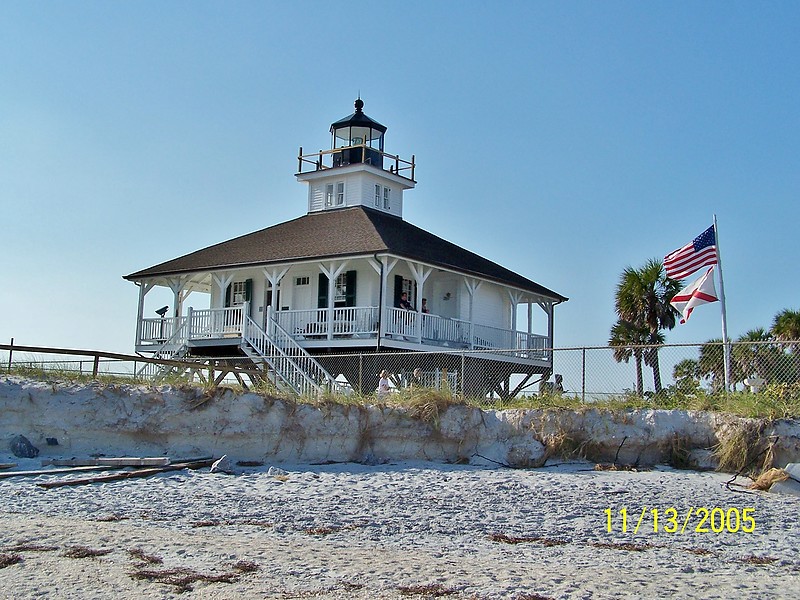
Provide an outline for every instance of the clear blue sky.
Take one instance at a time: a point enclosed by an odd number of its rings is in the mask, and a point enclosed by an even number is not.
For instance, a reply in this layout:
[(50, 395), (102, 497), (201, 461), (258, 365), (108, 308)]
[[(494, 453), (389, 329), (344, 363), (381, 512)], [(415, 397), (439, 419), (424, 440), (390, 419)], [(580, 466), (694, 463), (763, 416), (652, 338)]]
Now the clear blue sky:
[[(357, 93), (365, 100), (365, 113), (388, 126), (387, 151), (417, 158), (417, 188), (406, 195), (405, 219), (520, 273), (570, 298), (556, 310), (556, 346), (603, 345), (614, 321), (613, 292), (620, 272), (686, 244), (718, 216), (731, 336), (769, 324), (779, 309), (800, 307), (796, 260), (800, 201), (800, 34), (800, 4), (792, 2), (186, 2), (36, 2), (8, 0), (0, 3), (0, 189), (3, 275), (0, 287), (0, 339), (21, 344), (132, 351), (138, 290), (121, 276), (182, 254), (302, 215), (306, 208), (306, 188), (294, 179), (298, 146), (311, 151), (329, 147), (329, 123), (349, 114)], [(668, 342), (700, 342), (720, 335), (720, 311), (714, 306), (697, 309), (688, 324), (667, 333)]]

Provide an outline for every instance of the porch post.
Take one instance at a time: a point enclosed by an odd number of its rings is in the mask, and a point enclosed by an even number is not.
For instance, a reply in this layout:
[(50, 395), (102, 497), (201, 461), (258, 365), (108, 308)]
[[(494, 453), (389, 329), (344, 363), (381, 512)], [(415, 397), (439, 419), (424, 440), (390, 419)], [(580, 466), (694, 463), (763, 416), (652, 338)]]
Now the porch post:
[[(223, 308), (225, 307), (226, 290), (233, 280), (234, 275), (225, 272), (221, 272), (220, 275), (212, 274), (213, 281), (216, 283), (220, 291), (220, 299), (219, 306)], [(217, 322), (220, 317), (216, 311), (212, 311), (211, 316), (211, 330), (215, 332), (222, 331), (223, 327)], [(225, 316), (223, 312), (221, 319), (223, 325), (225, 322)], [(214, 308), (213, 295), (212, 295), (211, 308)]]
[(374, 270), (381, 276), (379, 298), (379, 319), (380, 327), (378, 333), (378, 338), (385, 337), (386, 331), (387, 313), (386, 315), (387, 284), (389, 275), (399, 260), (395, 259), (390, 263), (388, 257), (382, 256), (379, 261), (370, 258), (370, 263)]
[(529, 336), (532, 334), (532, 303), (529, 301), (527, 304), (527, 332)]
[(512, 312), (511, 326), (513, 343), (512, 344), (512, 349), (517, 349), (517, 333), (518, 317), (517, 313), (518, 306), (523, 298), (522, 294), (516, 291), (509, 290), (507, 290), (510, 299)]
[(193, 311), (193, 307), (190, 306), (187, 311), (186, 332), (186, 340), (192, 340), (192, 329)]
[(278, 287), (282, 279), (288, 271), (290, 267), (286, 267), (281, 270), (273, 269), (270, 271), (263, 269), (263, 273), (272, 289), (272, 293), (271, 306), (273, 310), (279, 310), (278, 297)]
[(338, 265), (335, 261), (331, 261), (327, 270), (323, 264), (319, 264), (320, 270), (328, 277), (328, 304), (326, 312), (327, 330), (327, 340), (333, 340), (334, 304), (335, 279), (342, 273), (347, 264), (347, 260)]
[(528, 300), (527, 307), (527, 334), (526, 349), (530, 349), (531, 345), (532, 329), (532, 303)]
[(179, 318), (181, 315), (183, 298), (182, 291), (186, 278), (184, 277), (177, 277), (175, 278), (170, 278), (167, 282), (174, 295), (174, 317)]
[(139, 288), (139, 296), (137, 318), (136, 326), (135, 345), (138, 346), (141, 344), (142, 332), (142, 324), (145, 295), (153, 288), (153, 284), (149, 284), (143, 281), (137, 284)]
[(474, 346), (474, 294), (481, 286), (483, 282), (472, 279), (466, 278), (464, 280), (465, 286), (469, 294), (469, 346), (471, 350)]
[(418, 294), (417, 300), (416, 313), (417, 330), (415, 335), (417, 344), (421, 344), (422, 338), (422, 318), (421, 305), (425, 282), (430, 275), (433, 269), (432, 267), (427, 269), (421, 264), (417, 264), (407, 261), (407, 263), (414, 276)]

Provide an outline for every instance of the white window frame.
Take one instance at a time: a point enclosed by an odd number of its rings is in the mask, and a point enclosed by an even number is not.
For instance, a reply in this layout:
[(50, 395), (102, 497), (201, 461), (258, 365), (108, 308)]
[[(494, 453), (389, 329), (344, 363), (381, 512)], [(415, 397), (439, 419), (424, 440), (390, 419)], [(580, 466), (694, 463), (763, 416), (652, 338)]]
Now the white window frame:
[(401, 289), (401, 293), (407, 293), (407, 299), (416, 310), (416, 284), (415, 280), (407, 279), (404, 276), (402, 283)]
[(334, 300), (333, 298), (334, 305), (338, 302), (346, 302), (347, 296), (346, 294), (347, 290), (347, 273), (345, 272), (337, 276), (334, 287)]
[(231, 292), (231, 306), (239, 306), (243, 305), (246, 299), (247, 284), (246, 281), (237, 281), (232, 283)]
[(295, 285), (296, 287), (301, 286), (305, 286), (310, 285), (310, 276), (305, 275), (307, 276), (297, 276), (295, 279)]
[(375, 207), (380, 209), (382, 197), (382, 188), (380, 184), (375, 184)]
[(336, 182), (336, 206), (343, 206), (345, 202), (345, 184), (342, 180), (342, 182)]
[(334, 184), (327, 184), (325, 190), (325, 207), (329, 207), (333, 206), (334, 194)]
[(383, 187), (383, 206), (384, 210), (390, 210), (390, 200), (391, 188), (387, 187)]

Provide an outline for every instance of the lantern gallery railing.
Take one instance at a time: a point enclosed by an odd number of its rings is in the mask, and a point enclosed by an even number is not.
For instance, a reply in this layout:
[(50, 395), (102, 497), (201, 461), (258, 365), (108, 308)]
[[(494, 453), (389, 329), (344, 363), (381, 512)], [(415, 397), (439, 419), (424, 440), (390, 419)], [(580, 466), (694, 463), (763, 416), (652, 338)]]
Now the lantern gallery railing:
[[(356, 145), (325, 150), (310, 154), (303, 154), (303, 148), (300, 147), (298, 158), (298, 173), (321, 170), (353, 164), (370, 164), (415, 182), (415, 158), (413, 154), (410, 162), (395, 155), (389, 154), (365, 144)], [(388, 170), (384, 167), (388, 164)]]

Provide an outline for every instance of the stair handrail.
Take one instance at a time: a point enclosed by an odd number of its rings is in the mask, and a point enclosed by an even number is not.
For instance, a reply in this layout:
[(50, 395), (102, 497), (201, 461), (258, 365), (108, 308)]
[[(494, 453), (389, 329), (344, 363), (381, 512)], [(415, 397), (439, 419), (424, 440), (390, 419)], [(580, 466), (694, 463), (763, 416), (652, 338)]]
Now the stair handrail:
[(268, 322), (271, 330), (271, 336), (277, 345), (283, 349), (294, 361), (309, 366), (303, 370), (310, 374), (317, 381), (325, 381), (331, 390), (335, 384), (335, 379), (316, 359), (301, 346), (297, 342), (278, 322), (273, 313), (270, 309), (268, 312)]
[[(242, 331), (242, 341), (254, 349), (260, 357), (273, 367), (275, 374), (301, 396), (304, 392), (312, 391), (318, 394), (323, 391), (323, 387), (296, 362), (293, 357), (288, 354), (251, 318), (245, 313)], [(325, 378), (330, 382), (330, 375)]]
[[(185, 337), (181, 336), (182, 331), (187, 325), (190, 320), (186, 317), (179, 317), (180, 323), (169, 338), (153, 353), (154, 357), (164, 358), (168, 360), (172, 358), (182, 350), (186, 342)], [(154, 363), (146, 363), (137, 371), (136, 376), (140, 378), (146, 369), (151, 368)], [(173, 345), (177, 345), (176, 349), (167, 351), (166, 349)], [(166, 352), (166, 356), (159, 356), (164, 352)]]

